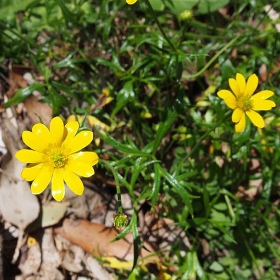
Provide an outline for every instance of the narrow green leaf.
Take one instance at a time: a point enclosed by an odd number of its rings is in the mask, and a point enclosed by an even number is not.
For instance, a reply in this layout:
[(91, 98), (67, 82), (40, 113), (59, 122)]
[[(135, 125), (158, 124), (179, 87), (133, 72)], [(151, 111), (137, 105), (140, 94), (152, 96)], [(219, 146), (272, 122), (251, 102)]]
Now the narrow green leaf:
[(131, 186), (134, 186), (137, 179), (140, 173), (146, 168), (149, 166), (149, 165), (160, 162), (157, 160), (153, 160), (142, 163), (141, 162), (142, 158), (138, 159), (137, 159), (134, 165), (134, 169), (132, 175), (130, 183)]
[(117, 102), (115, 107), (111, 115), (111, 118), (114, 118), (117, 113), (124, 107), (126, 106), (128, 102), (134, 100), (135, 94), (133, 88), (133, 82), (132, 80), (128, 80), (124, 85), (122, 89), (118, 92), (117, 97)]
[(160, 191), (161, 180), (160, 167), (159, 163), (155, 163), (154, 166), (154, 173), (153, 184), (152, 191), (150, 197), (150, 198), (152, 202), (152, 207), (154, 207), (155, 206), (158, 199), (159, 189)]
[(177, 117), (177, 115), (176, 111), (172, 110), (168, 110), (167, 117), (165, 121), (161, 123), (158, 129), (155, 137), (153, 149), (152, 153), (154, 156), (163, 138), (166, 134), (170, 128), (172, 124), (173, 124)]
[(8, 100), (5, 104), (5, 108), (7, 108), (14, 104), (18, 104), (18, 103), (22, 102), (36, 90), (43, 93), (45, 92), (45, 85), (43, 84), (35, 84), (28, 86), (29, 87), (19, 89), (13, 97)]
[(150, 157), (150, 154), (143, 152), (142, 152), (138, 149), (134, 147), (132, 147), (128, 145), (123, 144), (119, 142), (108, 134), (106, 135), (104, 135), (97, 130), (97, 132), (100, 138), (108, 144), (117, 149), (119, 152), (135, 156), (139, 156)]
[(161, 167), (160, 168), (160, 172), (161, 174), (174, 189), (178, 195), (182, 198), (183, 201), (189, 209), (190, 214), (193, 215), (193, 211), (192, 206), (190, 200), (190, 195), (186, 190), (180, 183), (177, 179), (172, 176), (165, 170)]
[(133, 215), (135, 216), (136, 222), (135, 221), (132, 231), (133, 229), (133, 238), (134, 254), (133, 265), (132, 270), (136, 267), (138, 258), (140, 254), (139, 249), (140, 244), (141, 246), (141, 242), (137, 226), (137, 217), (135, 211)]

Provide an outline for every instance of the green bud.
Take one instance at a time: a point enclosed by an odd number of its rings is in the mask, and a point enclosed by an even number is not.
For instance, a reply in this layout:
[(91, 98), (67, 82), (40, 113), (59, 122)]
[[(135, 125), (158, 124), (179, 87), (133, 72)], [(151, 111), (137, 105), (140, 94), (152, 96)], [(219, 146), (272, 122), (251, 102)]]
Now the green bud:
[(126, 227), (126, 226), (128, 222), (127, 216), (125, 214), (119, 213), (118, 212), (114, 214), (114, 225), (116, 229), (121, 230)]

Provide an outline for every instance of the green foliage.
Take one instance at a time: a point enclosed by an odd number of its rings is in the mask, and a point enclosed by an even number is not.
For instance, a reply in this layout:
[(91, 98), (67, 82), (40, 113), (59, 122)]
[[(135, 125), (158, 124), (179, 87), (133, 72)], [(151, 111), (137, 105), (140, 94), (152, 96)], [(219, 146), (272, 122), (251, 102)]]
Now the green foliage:
[(209, 13), (215, 11), (229, 3), (229, 0), (218, 0), (220, 1), (214, 0), (202, 0), (204, 1), (196, 0), (174, 0), (168, 1), (156, 0), (152, 0), (150, 1), (154, 9), (157, 10), (161, 11), (162, 10), (166, 7), (176, 14), (179, 14), (186, 10), (193, 10), (197, 15), (200, 14), (204, 14)]
[[(220, 89), (228, 87), (228, 80), (238, 72), (248, 77), (253, 72), (263, 77), (258, 88), (274, 90), (273, 100), (279, 105), (279, 58), (280, 40), (276, 25), (279, 21), (270, 18), (263, 8), (267, 1), (152, 1), (140, 0), (133, 6), (126, 5), (125, 1), (53, 0), (21, 1), (20, 7), (13, 1), (5, 1), (3, 5), (7, 12), (1, 14), (0, 61), (11, 59), (18, 64), (32, 65), (36, 83), (20, 90), (6, 104), (7, 108), (25, 100), (35, 89), (42, 94), (43, 100), (52, 106), (54, 114), (91, 114), (111, 127), (105, 135), (99, 128), (94, 128), (102, 143), (97, 149), (101, 156), (106, 155), (99, 165), (102, 172), (115, 180), (117, 193), (126, 192), (132, 197), (134, 211), (129, 223), (117, 238), (123, 238), (128, 232), (133, 231), (135, 250), (135, 268), (130, 275), (120, 275), (118, 279), (155, 279), (137, 266), (138, 246), (142, 246), (141, 235), (138, 231), (138, 212), (143, 201), (147, 202), (152, 212), (162, 205), (164, 210), (157, 213), (160, 218), (169, 218), (186, 233), (191, 245), (185, 253), (175, 243), (166, 258), (173, 261), (175, 272), (166, 271), (177, 279), (277, 279), (279, 275), (279, 189), (280, 171), (279, 127), (280, 115), (277, 109), (262, 113), (266, 120), (266, 127), (260, 131), (248, 122), (244, 133), (236, 134), (228, 109), (215, 93)], [(113, 101), (106, 105), (97, 106), (103, 88), (108, 88)], [(178, 15), (187, 9), (191, 9), (194, 17), (183, 22)], [(279, 2), (270, 0), (271, 9), (279, 10)], [(218, 9), (226, 5), (226, 15), (218, 14)], [(25, 10), (19, 22), (17, 16), (19, 10)], [(122, 214), (121, 199), (117, 212)], [(150, 2), (155, 11), (151, 10)]]

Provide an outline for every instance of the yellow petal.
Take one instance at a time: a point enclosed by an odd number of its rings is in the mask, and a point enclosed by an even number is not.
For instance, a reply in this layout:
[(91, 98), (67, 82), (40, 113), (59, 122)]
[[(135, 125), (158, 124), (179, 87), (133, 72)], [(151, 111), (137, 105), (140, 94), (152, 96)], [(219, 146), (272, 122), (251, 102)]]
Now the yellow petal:
[(74, 138), (79, 128), (79, 123), (76, 121), (70, 121), (72, 122), (68, 122), (65, 126), (65, 127), (67, 130), (67, 134), (66, 138), (63, 142), (62, 145), (62, 149), (64, 149), (64, 147), (68, 147), (67, 146)]
[(264, 127), (264, 121), (261, 115), (258, 113), (252, 110), (248, 110), (250, 111), (246, 111), (246, 114), (254, 125), (257, 127), (262, 128)]
[(229, 85), (232, 91), (235, 95), (237, 98), (240, 94), (240, 92), (239, 87), (236, 80), (232, 78), (230, 78), (229, 81)]
[(54, 169), (52, 166), (45, 164), (41, 169), (41, 171), (40, 171), (31, 185), (31, 192), (34, 194), (39, 194), (43, 192), (46, 188), (50, 182), (53, 174)]
[(84, 186), (83, 183), (79, 177), (74, 173), (70, 171), (66, 170), (64, 172), (64, 180), (68, 186), (70, 190), (76, 194), (77, 195), (82, 195), (84, 190)]
[(78, 121), (79, 123), (83, 120), (83, 116), (79, 115), (70, 115), (67, 119), (66, 123), (67, 121), (67, 123), (73, 121)]
[(244, 95), (248, 96), (248, 97), (252, 95), (255, 91), (258, 85), (258, 77), (254, 74), (252, 74), (248, 79), (244, 93)]
[(43, 137), (43, 136), (39, 134), (35, 134), (29, 131), (24, 131), (22, 134), (22, 138), (24, 143), (30, 148), (34, 150), (42, 153), (47, 149), (47, 145), (45, 141), (47, 139)]
[(27, 163), (37, 163), (44, 162), (44, 154), (43, 154), (39, 152), (27, 149), (21, 149), (23, 150), (19, 150), (15, 155), (15, 156), (20, 162)]
[(64, 198), (65, 194), (64, 177), (64, 172), (62, 168), (57, 168), (59, 169), (54, 169), (54, 171), (52, 181), (52, 185), (51, 189), (52, 195), (55, 200), (59, 202)]
[(274, 95), (274, 92), (270, 90), (264, 90), (262, 91), (261, 91), (252, 96), (251, 99), (255, 100), (258, 99), (265, 100), (270, 97)]
[(43, 124), (41, 123), (37, 123), (39, 124), (35, 124), (32, 128), (32, 132), (35, 134), (41, 135), (43, 138), (44, 139), (47, 141), (50, 139), (50, 132), (48, 128)]
[(67, 169), (75, 173), (80, 176), (87, 177), (87, 178), (93, 175), (94, 175), (94, 170), (92, 166), (98, 163), (98, 159), (99, 159), (97, 154), (93, 152), (80, 152), (71, 155), (68, 157), (68, 161), (66, 166), (66, 170)]
[(274, 102), (270, 100), (265, 100), (268, 98), (274, 95), (274, 92), (269, 90), (264, 90), (256, 94), (251, 97), (251, 100), (253, 100), (252, 109), (255, 110), (269, 110), (276, 106), (275, 102)]
[(262, 111), (270, 110), (274, 107), (276, 106), (275, 102), (274, 102), (270, 100), (254, 100), (252, 107), (252, 110), (264, 110)]
[(126, 0), (126, 3), (130, 5), (131, 5), (137, 2), (137, 0)]
[(245, 114), (242, 114), (240, 121), (235, 125), (235, 130), (237, 133), (242, 132), (245, 128), (246, 122), (246, 118)]
[(22, 171), (21, 175), (24, 180), (29, 181), (33, 181), (37, 176), (41, 169), (42, 169), (43, 165), (44, 164), (40, 163), (38, 164), (31, 164), (24, 168)]
[(233, 113), (232, 116), (232, 120), (235, 124), (236, 123), (240, 122), (241, 119), (244, 114), (244, 113), (240, 108), (236, 108)]
[(90, 164), (86, 162), (72, 160), (69, 158), (66, 166), (64, 167), (68, 170), (80, 176), (86, 177), (87, 178), (93, 175), (94, 174), (94, 170), (91, 164)]
[(226, 90), (220, 90), (217, 94), (220, 98), (224, 99), (224, 100), (226, 104), (229, 108), (234, 109), (237, 107), (236, 104), (236, 98), (230, 91)]
[(88, 164), (88, 163), (76, 161), (68, 160), (67, 165), (64, 167), (68, 170), (80, 176), (87, 177), (87, 178), (93, 175), (94, 175), (94, 170), (92, 166), (93, 165)]
[(65, 135), (65, 128), (62, 120), (60, 117), (56, 117), (52, 119), (50, 123), (50, 131), (52, 142), (53, 143), (57, 146), (60, 146), (62, 142)]
[(246, 82), (246, 81), (243, 75), (239, 73), (237, 73), (236, 76), (236, 82), (238, 86), (239, 90), (239, 93), (242, 94), (245, 92)]
[(93, 134), (91, 131), (85, 130), (87, 131), (83, 131), (79, 132), (69, 144), (66, 148), (67, 148), (67, 153), (70, 154), (74, 153), (78, 151), (79, 151), (85, 147), (90, 144), (93, 139)]
[(73, 153), (70, 157), (69, 155), (69, 160), (78, 161), (82, 162), (87, 163), (92, 166), (98, 163), (99, 158), (97, 154), (94, 152), (79, 152), (74, 154)]

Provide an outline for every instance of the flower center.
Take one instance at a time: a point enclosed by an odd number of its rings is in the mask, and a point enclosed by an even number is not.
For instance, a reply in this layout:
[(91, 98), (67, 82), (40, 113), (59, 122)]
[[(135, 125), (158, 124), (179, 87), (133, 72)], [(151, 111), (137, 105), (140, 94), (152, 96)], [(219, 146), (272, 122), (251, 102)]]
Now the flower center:
[(245, 96), (244, 98), (243, 96), (241, 97), (237, 100), (238, 107), (245, 112), (250, 110), (252, 108), (252, 104), (253, 100), (251, 100), (250, 96), (249, 98)]
[(60, 152), (56, 152), (50, 155), (50, 161), (51, 165), (55, 168), (60, 168), (64, 167), (67, 162), (68, 159), (67, 156), (66, 156)]

